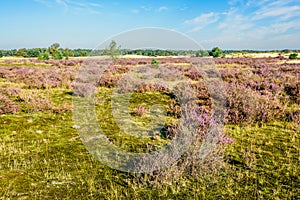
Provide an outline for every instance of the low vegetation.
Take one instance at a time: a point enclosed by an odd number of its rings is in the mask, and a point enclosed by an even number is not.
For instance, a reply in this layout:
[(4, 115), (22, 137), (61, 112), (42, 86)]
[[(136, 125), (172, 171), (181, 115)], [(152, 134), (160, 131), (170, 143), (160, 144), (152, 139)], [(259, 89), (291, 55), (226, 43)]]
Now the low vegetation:
[[(202, 74), (193, 67), (187, 58), (144, 58), (116, 59), (102, 74), (96, 84), (96, 93), (94, 97), (95, 109), (99, 124), (110, 141), (125, 150), (133, 152), (147, 152), (156, 150), (171, 142), (179, 132), (178, 121), (182, 116), (182, 107), (172, 92), (161, 82), (141, 84), (135, 87), (129, 103), (128, 114), (132, 120), (143, 127), (150, 123), (154, 104), (159, 104), (164, 108), (166, 117), (161, 129), (148, 137), (142, 139), (128, 135), (119, 127), (120, 123), (113, 115), (111, 109), (112, 95), (118, 87), (119, 96), (130, 91), (130, 81), (125, 75), (134, 70), (144, 75), (140, 79), (154, 78), (145, 72), (149, 69), (161, 70), (163, 76), (157, 75), (153, 77), (175, 82), (174, 74), (179, 73), (186, 79), (195, 92), (198, 109), (194, 117), (198, 127), (192, 147), (169, 167), (147, 174), (133, 174), (114, 170), (98, 161), (87, 150), (83, 144), (78, 133), (79, 127), (74, 123), (72, 101), (76, 95), (86, 96), (95, 89), (86, 84), (80, 85), (74, 84), (79, 68), (86, 63), (84, 59), (55, 60), (55, 52), (59, 51), (59, 46), (55, 45), (49, 53), (49, 60), (29, 58), (19, 59), (0, 59), (0, 196), (5, 199), (180, 199), (300, 199), (299, 159), (300, 147), (300, 64), (288, 62), (288, 58), (202, 58), (202, 65), (214, 63), (223, 81), (226, 92), (226, 118), (222, 133), (218, 135), (218, 146), (206, 159), (199, 159), (198, 153), (210, 126), (214, 123), (210, 115), (212, 101)], [(90, 74), (98, 74), (99, 68), (91, 68)]]

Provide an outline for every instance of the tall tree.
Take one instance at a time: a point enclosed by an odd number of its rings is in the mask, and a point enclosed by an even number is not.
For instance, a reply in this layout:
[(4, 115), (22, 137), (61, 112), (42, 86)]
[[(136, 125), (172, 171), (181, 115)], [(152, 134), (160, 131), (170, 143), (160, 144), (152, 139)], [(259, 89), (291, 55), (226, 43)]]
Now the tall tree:
[(109, 45), (109, 47), (104, 50), (104, 55), (108, 55), (110, 56), (112, 60), (116, 60), (120, 55), (121, 54), (120, 50), (121, 46), (117, 46), (117, 44), (113, 39)]
[(48, 49), (48, 50), (50, 54), (50, 55), (54, 57), (55, 53), (57, 52), (59, 47), (60, 47), (60, 44), (59, 43), (55, 43), (51, 45)]

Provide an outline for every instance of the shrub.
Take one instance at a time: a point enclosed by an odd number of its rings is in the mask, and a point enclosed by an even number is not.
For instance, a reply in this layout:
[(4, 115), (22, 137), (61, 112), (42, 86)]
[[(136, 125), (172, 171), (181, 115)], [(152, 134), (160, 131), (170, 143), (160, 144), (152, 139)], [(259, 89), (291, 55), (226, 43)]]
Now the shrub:
[(54, 107), (51, 100), (46, 96), (42, 95), (41, 94), (39, 90), (24, 90), (18, 95), (18, 99), (22, 104), (22, 110), (26, 112), (35, 112), (39, 111), (52, 110)]
[(260, 121), (267, 122), (275, 119), (279, 119), (284, 116), (285, 112), (286, 105), (283, 103), (281, 103), (279, 98), (268, 91), (262, 91), (254, 90), (242, 84), (231, 83), (227, 85), (227, 123), (239, 124), (240, 123), (251, 123)]
[(289, 55), (289, 59), (297, 59), (298, 58), (298, 54), (296, 53), (291, 54)]
[(221, 57), (223, 55), (223, 51), (218, 47), (214, 47), (209, 53), (209, 55), (215, 57), (213, 58)]
[(156, 66), (157, 66), (161, 63), (156, 60), (156, 59), (152, 59), (151, 64), (151, 65)]

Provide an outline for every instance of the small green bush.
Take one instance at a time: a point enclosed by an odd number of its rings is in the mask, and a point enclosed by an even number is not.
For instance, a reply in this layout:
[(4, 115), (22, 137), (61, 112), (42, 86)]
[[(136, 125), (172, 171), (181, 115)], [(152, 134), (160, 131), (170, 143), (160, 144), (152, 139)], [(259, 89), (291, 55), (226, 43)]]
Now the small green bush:
[(297, 59), (298, 58), (298, 54), (296, 53), (291, 54), (289, 55), (289, 59)]
[(151, 63), (153, 66), (157, 66), (161, 63), (156, 60), (157, 59), (152, 59)]

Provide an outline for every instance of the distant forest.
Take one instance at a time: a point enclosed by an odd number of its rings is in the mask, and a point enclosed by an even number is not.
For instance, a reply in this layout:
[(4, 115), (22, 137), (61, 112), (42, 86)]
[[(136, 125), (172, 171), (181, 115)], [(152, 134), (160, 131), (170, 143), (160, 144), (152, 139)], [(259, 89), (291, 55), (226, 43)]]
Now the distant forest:
[[(47, 48), (27, 48), (4, 50), (0, 50), (0, 57), (8, 57), (15, 56), (28, 58), (26, 57), (41, 57), (51, 55), (55, 58), (59, 59), (73, 57), (97, 56), (106, 55), (105, 52), (106, 50), (79, 49), (60, 48), (60, 44), (56, 43)], [(172, 50), (150, 49), (138, 49), (134, 50), (128, 49), (119, 49), (120, 55), (131, 55), (154, 56), (192, 56), (201, 57), (208, 56), (211, 50)], [(267, 50), (263, 51), (257, 50), (222, 50), (222, 54), (241, 53), (264, 53), (268, 52), (283, 53), (289, 53), (294, 52), (299, 54), (300, 50), (293, 50), (285, 49), (283, 50)]]

